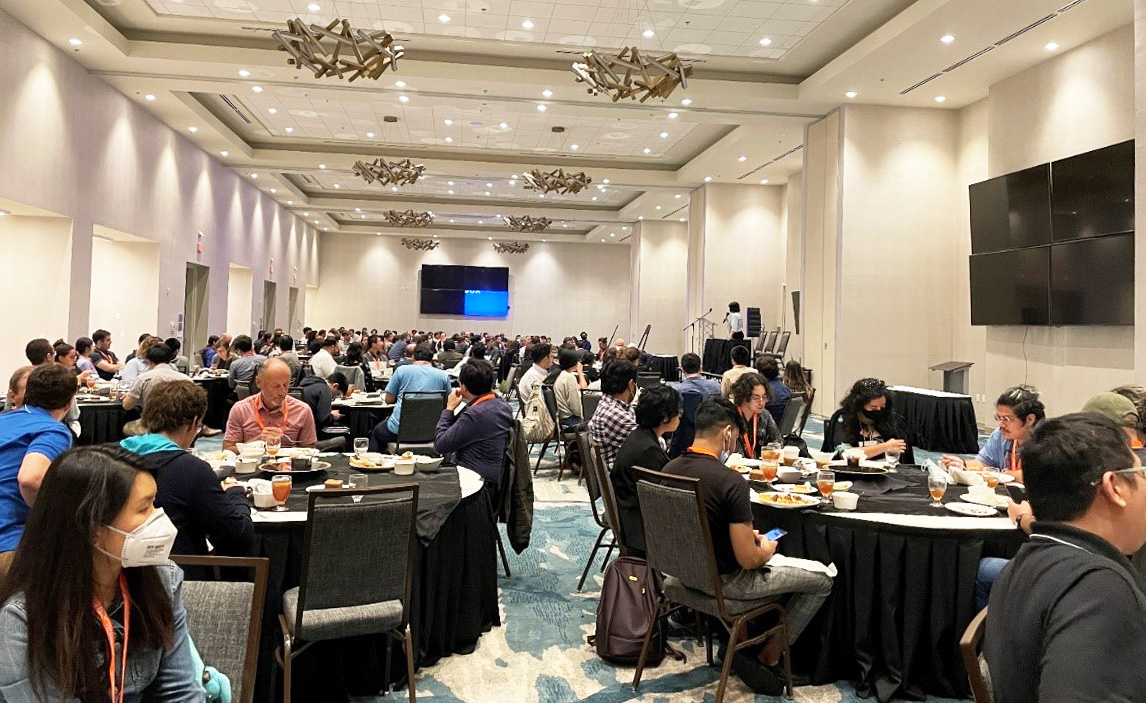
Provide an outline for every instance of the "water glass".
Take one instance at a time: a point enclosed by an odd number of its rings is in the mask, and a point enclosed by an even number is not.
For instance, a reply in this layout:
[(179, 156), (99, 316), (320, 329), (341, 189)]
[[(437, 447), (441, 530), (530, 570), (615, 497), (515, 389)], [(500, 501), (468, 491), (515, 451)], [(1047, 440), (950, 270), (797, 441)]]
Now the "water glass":
[[(368, 487), (369, 481), (369, 477), (365, 474), (357, 473), (355, 474), (351, 474), (347, 482), (347, 487), (351, 489)], [(363, 497), (360, 493), (359, 495), (353, 495), (352, 498), (353, 502), (357, 503), (361, 501)]]
[(354, 438), (353, 445), (354, 452), (357, 458), (361, 458), (363, 454), (367, 453), (369, 446), (369, 439), (364, 437)]
[(933, 471), (928, 474), (928, 488), (932, 500), (931, 507), (936, 508), (943, 508), (941, 500), (945, 494), (947, 487), (947, 478), (943, 474)]
[(266, 454), (272, 458), (276, 457), (279, 451), (281, 444), (281, 438), (277, 435), (272, 436), (268, 436), (265, 441), (265, 448)]
[(899, 449), (895, 448), (890, 448), (885, 453), (885, 459), (889, 468), (893, 469), (897, 467), (901, 457), (901, 453)]

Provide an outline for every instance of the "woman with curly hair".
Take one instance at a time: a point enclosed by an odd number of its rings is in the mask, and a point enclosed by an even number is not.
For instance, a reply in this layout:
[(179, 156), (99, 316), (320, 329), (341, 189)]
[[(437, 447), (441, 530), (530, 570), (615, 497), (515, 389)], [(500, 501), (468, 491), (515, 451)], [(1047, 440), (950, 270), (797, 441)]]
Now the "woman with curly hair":
[(865, 378), (856, 382), (842, 401), (841, 406), (825, 424), (823, 451), (834, 451), (842, 444), (862, 448), (869, 459), (879, 459), (890, 449), (898, 449), (901, 454), (900, 462), (914, 465), (914, 456), (905, 421), (893, 411), (893, 394), (881, 379)]

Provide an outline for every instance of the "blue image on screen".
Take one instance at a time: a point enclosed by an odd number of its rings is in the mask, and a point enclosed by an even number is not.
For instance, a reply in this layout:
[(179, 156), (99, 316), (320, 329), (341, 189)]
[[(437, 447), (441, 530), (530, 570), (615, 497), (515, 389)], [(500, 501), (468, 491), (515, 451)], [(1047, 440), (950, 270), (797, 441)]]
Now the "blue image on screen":
[(509, 306), (509, 291), (475, 290), (464, 290), (464, 315), (478, 317), (507, 317)]

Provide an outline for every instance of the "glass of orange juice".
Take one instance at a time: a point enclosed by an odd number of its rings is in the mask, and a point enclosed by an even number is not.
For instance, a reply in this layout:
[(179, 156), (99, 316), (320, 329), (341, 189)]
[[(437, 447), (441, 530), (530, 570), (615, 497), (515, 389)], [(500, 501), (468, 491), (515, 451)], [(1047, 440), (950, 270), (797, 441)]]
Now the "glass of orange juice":
[(281, 475), (275, 475), (272, 479), (272, 493), (277, 505), (275, 511), (287, 511), (285, 505), (293, 486), (292, 477), (288, 475)]

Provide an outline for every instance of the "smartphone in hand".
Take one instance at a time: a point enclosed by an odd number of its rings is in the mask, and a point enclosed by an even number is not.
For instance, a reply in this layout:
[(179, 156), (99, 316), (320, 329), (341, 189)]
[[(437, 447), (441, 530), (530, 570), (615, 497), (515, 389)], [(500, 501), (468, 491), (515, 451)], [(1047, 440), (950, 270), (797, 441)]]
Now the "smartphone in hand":
[(1004, 485), (1013, 502), (1017, 504), (1029, 500), (1025, 486), (1021, 484), (1013, 482)]
[(770, 541), (778, 541), (782, 537), (787, 534), (787, 531), (781, 528), (774, 528), (764, 535), (763, 534), (763, 539)]

